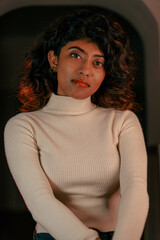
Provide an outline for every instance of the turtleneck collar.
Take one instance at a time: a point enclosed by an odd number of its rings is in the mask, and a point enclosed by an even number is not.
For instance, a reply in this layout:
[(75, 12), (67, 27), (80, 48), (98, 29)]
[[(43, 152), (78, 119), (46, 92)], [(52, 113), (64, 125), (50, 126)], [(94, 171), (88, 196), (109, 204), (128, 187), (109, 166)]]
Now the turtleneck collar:
[(46, 105), (42, 110), (45, 111), (54, 113), (58, 114), (69, 115), (78, 115), (86, 113), (90, 111), (95, 108), (96, 108), (96, 105), (91, 102), (91, 97), (89, 97), (85, 99), (76, 99), (71, 97), (65, 96), (55, 95), (53, 92), (49, 100), (49, 101)]

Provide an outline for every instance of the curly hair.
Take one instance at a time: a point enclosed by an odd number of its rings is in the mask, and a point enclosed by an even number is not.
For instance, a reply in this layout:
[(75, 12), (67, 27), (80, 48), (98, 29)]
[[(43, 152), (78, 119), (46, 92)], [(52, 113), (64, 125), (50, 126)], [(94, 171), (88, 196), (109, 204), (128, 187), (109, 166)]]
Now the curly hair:
[(67, 44), (68, 42), (83, 39), (88, 39), (97, 44), (100, 50), (104, 53), (105, 59), (105, 69), (106, 73), (105, 78), (99, 88), (91, 97), (92, 102), (97, 105), (102, 107), (119, 109), (120, 110), (133, 110), (138, 106), (135, 100), (135, 94), (133, 90), (133, 86), (136, 67), (136, 61), (134, 52), (131, 51), (128, 37), (121, 27), (118, 23), (100, 12), (84, 9), (86, 10), (80, 10), (57, 20), (49, 25), (49, 26), (27, 53), (24, 68), (21, 74), (17, 95), (21, 103), (20, 111), (24, 112), (27, 111), (35, 111), (45, 106), (53, 91), (56, 95), (58, 83), (56, 72), (51, 71), (47, 56), (49, 51), (53, 50), (56, 56), (59, 56), (61, 48)]

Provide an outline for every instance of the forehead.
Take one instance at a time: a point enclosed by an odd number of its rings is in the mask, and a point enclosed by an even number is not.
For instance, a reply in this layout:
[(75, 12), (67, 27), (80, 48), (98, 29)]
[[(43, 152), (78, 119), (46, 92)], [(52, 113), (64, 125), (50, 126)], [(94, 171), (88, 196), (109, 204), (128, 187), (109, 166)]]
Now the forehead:
[(75, 48), (77, 47), (83, 50), (84, 50), (84, 51), (87, 55), (88, 51), (89, 53), (93, 53), (93, 55), (98, 54), (104, 55), (103, 54), (103, 53), (99, 48), (97, 44), (97, 43), (90, 41), (92, 40), (85, 39), (81, 39), (83, 40), (78, 40), (69, 42), (63, 47), (62, 47), (61, 51), (69, 51), (70, 49), (74, 49), (75, 46)]

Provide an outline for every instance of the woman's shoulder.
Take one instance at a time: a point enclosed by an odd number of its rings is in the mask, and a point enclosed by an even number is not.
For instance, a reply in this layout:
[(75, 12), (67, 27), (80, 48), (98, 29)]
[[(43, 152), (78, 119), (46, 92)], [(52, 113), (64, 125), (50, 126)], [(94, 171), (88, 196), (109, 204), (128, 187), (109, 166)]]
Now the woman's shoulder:
[(12, 116), (12, 117), (8, 119), (7, 124), (8, 124), (11, 123), (9, 124), (14, 123), (20, 121), (27, 121), (27, 120), (31, 114), (29, 113), (31, 112), (20, 112), (22, 113), (18, 113)]
[(7, 123), (12, 123), (13, 121), (13, 123), (21, 121), (28, 122), (32, 121), (30, 120), (39, 116), (40, 116), (41, 113), (40, 113), (42, 109), (39, 110), (27, 112), (20, 112), (16, 114), (10, 118), (8, 119)]
[(107, 120), (111, 123), (113, 128), (118, 130), (120, 131), (124, 129), (129, 128), (134, 126), (135, 127), (141, 128), (141, 124), (138, 116), (137, 114), (130, 110), (118, 110), (114, 108), (106, 108), (100, 110), (104, 112), (102, 113), (105, 114)]
[(117, 120), (121, 120), (124, 121), (128, 119), (138, 119), (137, 115), (132, 111), (130, 110), (120, 110), (113, 108), (101, 108), (101, 112), (102, 110), (105, 114), (109, 115), (113, 115), (115, 119), (116, 118)]
[(137, 121), (138, 118), (136, 114), (131, 110), (116, 110), (115, 108), (114, 112), (115, 110), (115, 116), (116, 114), (117, 118), (122, 118), (120, 119), (126, 120), (133, 119), (131, 120), (136, 119)]
[(136, 131), (137, 128), (139, 130), (137, 131), (142, 131), (142, 128), (138, 115), (136, 115), (136, 113), (130, 110), (122, 110), (124, 111), (115, 110), (115, 125), (118, 126), (118, 127), (121, 132), (129, 131), (133, 130), (131, 131)]
[(34, 112), (20, 112), (22, 113), (17, 113), (17, 114), (8, 119), (5, 125), (5, 132), (8, 131), (15, 131), (22, 128), (31, 129), (32, 129), (32, 117), (34, 114)]

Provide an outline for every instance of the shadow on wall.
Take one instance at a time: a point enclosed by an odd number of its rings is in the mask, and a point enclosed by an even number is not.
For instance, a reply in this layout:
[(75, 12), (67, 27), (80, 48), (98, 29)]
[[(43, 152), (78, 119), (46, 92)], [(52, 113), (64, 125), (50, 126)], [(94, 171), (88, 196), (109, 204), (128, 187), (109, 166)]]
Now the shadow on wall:
[[(35, 38), (51, 20), (70, 12), (79, 7), (75, 6), (57, 7), (51, 6), (46, 7), (26, 7), (9, 12), (0, 18), (0, 30), (1, 28), (0, 49), (1, 54), (0, 63), (1, 68), (0, 75), (0, 99), (2, 108), (1, 112), (0, 145), (1, 166), (0, 170), (1, 182), (0, 180), (1, 188), (0, 208), (1, 214), (1, 218), (7, 227), (7, 230), (4, 226), (4, 224), (0, 224), (4, 231), (4, 237), (0, 238), (3, 240), (12, 239), (18, 240), (21, 234), (17, 235), (14, 231), (18, 229), (26, 234), (26, 229), (33, 229), (33, 225), (34, 223), (30, 215), (26, 210), (26, 208), (14, 182), (8, 168), (5, 157), (3, 143), (3, 133), (5, 124), (9, 118), (18, 113), (18, 102), (15, 97), (17, 82), (17, 75), (21, 69), (26, 51), (32, 43)], [(144, 73), (144, 69), (143, 46), (139, 35), (129, 22), (120, 16), (103, 8), (104, 14), (112, 14), (115, 19), (119, 21), (129, 36), (131, 41), (131, 45), (139, 57), (137, 77), (136, 78), (136, 85), (137, 101), (141, 103), (143, 108), (145, 109), (145, 96)], [(145, 134), (145, 126), (146, 121), (145, 116), (145, 110), (139, 116)], [(21, 222), (14, 221), (14, 218), (21, 219)], [(30, 239), (31, 238), (26, 235), (26, 239)], [(27, 224), (27, 228), (22, 227)], [(89, 7), (93, 9), (95, 7)], [(29, 232), (30, 236), (31, 236), (30, 230)], [(25, 240), (24, 236), (22, 240)], [(86, 6), (82, 8), (87, 8)]]

